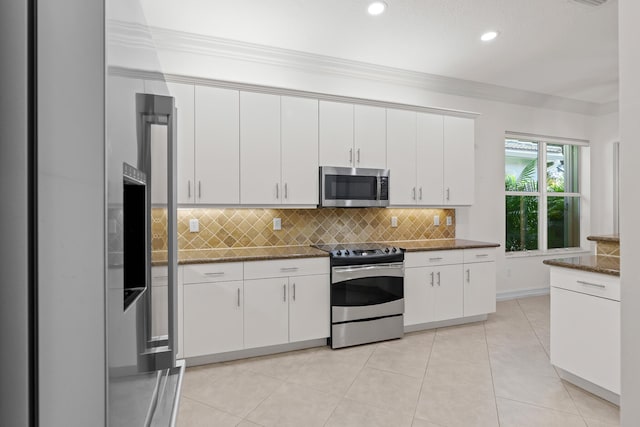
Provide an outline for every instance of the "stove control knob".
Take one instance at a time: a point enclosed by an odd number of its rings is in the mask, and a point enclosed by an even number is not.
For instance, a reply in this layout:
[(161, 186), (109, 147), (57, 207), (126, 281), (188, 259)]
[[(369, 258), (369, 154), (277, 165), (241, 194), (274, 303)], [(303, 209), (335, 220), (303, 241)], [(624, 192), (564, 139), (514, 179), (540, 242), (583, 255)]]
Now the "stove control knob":
[(394, 253), (398, 251), (397, 250), (394, 246), (392, 249), (393, 254)]
[(338, 256), (342, 255), (341, 250), (337, 250), (336, 253), (337, 257)]
[(350, 253), (348, 249), (344, 251), (345, 253), (345, 255), (349, 255)]
[(386, 253), (389, 253), (390, 251), (390, 250), (388, 247), (384, 249), (385, 254)]

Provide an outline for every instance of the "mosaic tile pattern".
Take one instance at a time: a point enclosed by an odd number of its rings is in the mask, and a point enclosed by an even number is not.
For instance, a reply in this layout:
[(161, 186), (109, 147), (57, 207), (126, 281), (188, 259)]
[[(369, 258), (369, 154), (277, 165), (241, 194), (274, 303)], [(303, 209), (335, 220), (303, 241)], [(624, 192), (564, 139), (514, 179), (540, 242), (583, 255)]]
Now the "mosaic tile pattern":
[(604, 256), (609, 256), (620, 257), (620, 250), (619, 243), (615, 242), (598, 241), (597, 246), (597, 255)]
[[(438, 239), (455, 239), (455, 209), (270, 209), (201, 209), (178, 209), (178, 250), (303, 245), (347, 242), (388, 241)], [(159, 209), (153, 209), (152, 216), (153, 250), (162, 250), (167, 248), (166, 233), (166, 213)], [(196, 233), (189, 232), (189, 220), (193, 218), (198, 218), (200, 231)], [(273, 231), (272, 226), (273, 218), (281, 218), (283, 230)], [(398, 218), (398, 227), (394, 228), (390, 227), (392, 215)], [(437, 215), (440, 219), (440, 226), (433, 226), (433, 218)], [(452, 225), (446, 226), (446, 216), (452, 216)]]

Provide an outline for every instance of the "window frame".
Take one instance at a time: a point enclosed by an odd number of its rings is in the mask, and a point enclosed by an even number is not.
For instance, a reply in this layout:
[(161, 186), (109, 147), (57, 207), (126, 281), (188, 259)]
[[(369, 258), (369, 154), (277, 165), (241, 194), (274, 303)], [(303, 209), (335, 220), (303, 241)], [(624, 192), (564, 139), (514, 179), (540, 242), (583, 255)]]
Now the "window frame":
[[(543, 255), (561, 252), (583, 252), (582, 243), (584, 233), (582, 221), (582, 210), (584, 205), (583, 168), (582, 160), (584, 155), (583, 147), (589, 147), (589, 142), (583, 140), (547, 137), (537, 136), (537, 135), (507, 132), (504, 137), (504, 143), (508, 140), (517, 140), (525, 142), (536, 143), (538, 148), (537, 167), (538, 178), (537, 183), (537, 191), (508, 191), (504, 188), (504, 200), (506, 204), (506, 196), (529, 196), (538, 198), (538, 249), (513, 251), (509, 251), (505, 243), (505, 256)], [(580, 234), (579, 238), (580, 246), (561, 248), (548, 248), (548, 197), (569, 197), (578, 198), (580, 209)], [(547, 187), (547, 145), (570, 145), (578, 147), (577, 173), (578, 177), (578, 192), (548, 192)], [(505, 156), (505, 162), (503, 162), (503, 169), (506, 165), (506, 149), (503, 145), (503, 152)]]

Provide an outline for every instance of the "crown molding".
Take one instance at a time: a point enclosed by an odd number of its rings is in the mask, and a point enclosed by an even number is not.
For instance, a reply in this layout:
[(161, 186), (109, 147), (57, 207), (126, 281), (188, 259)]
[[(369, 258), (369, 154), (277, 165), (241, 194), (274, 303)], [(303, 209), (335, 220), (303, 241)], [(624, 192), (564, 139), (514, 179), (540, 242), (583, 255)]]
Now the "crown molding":
[(295, 69), (307, 72), (328, 74), (407, 86), (429, 91), (453, 95), (589, 115), (601, 115), (617, 111), (617, 101), (605, 104), (601, 104), (489, 84), (356, 61), (221, 38), (157, 27), (149, 27), (141, 24), (110, 20), (107, 24), (109, 44), (138, 49), (154, 49), (217, 57)]

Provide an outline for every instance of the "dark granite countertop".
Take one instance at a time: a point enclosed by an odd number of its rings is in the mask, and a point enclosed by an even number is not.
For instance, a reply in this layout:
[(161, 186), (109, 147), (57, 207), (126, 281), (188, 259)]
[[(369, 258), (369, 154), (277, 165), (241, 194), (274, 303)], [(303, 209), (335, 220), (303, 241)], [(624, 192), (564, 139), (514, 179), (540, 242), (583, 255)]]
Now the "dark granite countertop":
[(599, 242), (610, 242), (619, 243), (620, 241), (619, 234), (612, 234), (610, 235), (599, 235), (589, 236), (588, 235), (587, 240)]
[[(178, 264), (188, 264), (269, 260), (297, 258), (326, 257), (328, 253), (306, 245), (300, 246), (258, 247), (192, 250), (179, 250), (178, 255)], [(408, 252), (423, 251), (468, 249), (479, 248), (499, 247), (499, 244), (494, 243), (457, 239), (439, 239), (434, 240), (400, 241), (376, 242), (384, 245), (400, 247)], [(152, 257), (152, 266), (166, 265), (166, 252), (153, 252)]]
[(584, 256), (565, 258), (544, 260), (543, 263), (548, 265), (568, 268), (616, 276), (620, 276), (620, 261), (619, 257), (589, 255), (588, 256)]
[[(258, 247), (240, 248), (210, 249), (196, 250), (180, 250), (178, 253), (178, 264), (192, 264), (207, 263), (234, 262), (298, 258), (327, 257), (328, 253), (322, 251), (305, 245), (303, 246)], [(167, 253), (154, 254), (152, 265), (166, 265), (166, 258), (161, 257)]]
[(499, 247), (499, 244), (495, 243), (458, 239), (440, 239), (436, 240), (401, 241), (381, 242), (387, 245), (399, 247), (404, 249), (408, 252), (423, 251), (448, 250), (454, 250), (467, 249), (482, 248)]

